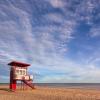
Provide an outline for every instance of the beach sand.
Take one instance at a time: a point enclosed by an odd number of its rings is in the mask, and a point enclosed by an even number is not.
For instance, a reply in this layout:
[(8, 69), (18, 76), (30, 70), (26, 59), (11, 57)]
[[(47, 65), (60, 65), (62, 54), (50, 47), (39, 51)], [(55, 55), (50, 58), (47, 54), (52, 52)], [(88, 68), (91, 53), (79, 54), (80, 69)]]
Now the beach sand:
[(0, 100), (100, 100), (100, 90), (93, 89), (75, 88), (58, 88), (42, 87), (36, 86), (36, 89), (33, 90), (29, 88), (26, 90), (20, 90), (19, 88), (14, 92), (9, 91), (8, 86), (0, 86)]

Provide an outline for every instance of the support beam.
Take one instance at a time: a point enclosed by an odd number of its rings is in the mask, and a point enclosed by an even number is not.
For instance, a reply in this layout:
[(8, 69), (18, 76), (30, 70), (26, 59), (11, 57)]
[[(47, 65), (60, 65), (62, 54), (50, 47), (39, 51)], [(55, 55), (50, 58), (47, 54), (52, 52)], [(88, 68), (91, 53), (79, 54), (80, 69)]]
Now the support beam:
[(10, 75), (10, 86), (9, 86), (11, 90), (16, 90), (16, 80), (13, 79), (13, 75), (14, 73), (12, 68), (11, 66)]

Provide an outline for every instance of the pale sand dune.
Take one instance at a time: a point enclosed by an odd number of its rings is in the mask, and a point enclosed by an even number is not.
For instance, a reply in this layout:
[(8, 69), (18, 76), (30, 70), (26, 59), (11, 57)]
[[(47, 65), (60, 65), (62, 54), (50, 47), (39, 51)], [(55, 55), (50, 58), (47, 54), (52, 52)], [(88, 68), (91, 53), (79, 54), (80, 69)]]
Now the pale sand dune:
[(75, 88), (77, 89), (65, 88), (67, 89), (63, 88), (57, 88), (41, 87), (36, 87), (36, 89), (34, 90), (29, 89), (25, 90), (24, 91), (19, 89), (15, 92), (13, 92), (9, 91), (8, 86), (0, 86), (0, 100), (100, 100), (100, 91), (98, 90), (94, 90), (90, 89), (92, 90), (84, 89), (79, 89)]

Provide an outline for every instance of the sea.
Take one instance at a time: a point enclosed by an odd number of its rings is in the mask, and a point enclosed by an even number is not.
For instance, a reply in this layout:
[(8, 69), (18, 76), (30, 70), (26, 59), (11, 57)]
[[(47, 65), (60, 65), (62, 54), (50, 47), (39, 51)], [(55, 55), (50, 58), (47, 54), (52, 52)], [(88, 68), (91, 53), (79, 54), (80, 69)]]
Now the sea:
[[(77, 88), (82, 89), (93, 89), (100, 90), (100, 83), (32, 83), (36, 86), (44, 87), (55, 88), (71, 88), (71, 89), (75, 88), (79, 89)], [(0, 83), (0, 85), (9, 85), (9, 83)], [(18, 85), (20, 85), (19, 82)]]
[(63, 88), (77, 88), (90, 89), (100, 89), (100, 83), (35, 83), (35, 85), (40, 86), (47, 87), (56, 88), (60, 88), (58, 87)]

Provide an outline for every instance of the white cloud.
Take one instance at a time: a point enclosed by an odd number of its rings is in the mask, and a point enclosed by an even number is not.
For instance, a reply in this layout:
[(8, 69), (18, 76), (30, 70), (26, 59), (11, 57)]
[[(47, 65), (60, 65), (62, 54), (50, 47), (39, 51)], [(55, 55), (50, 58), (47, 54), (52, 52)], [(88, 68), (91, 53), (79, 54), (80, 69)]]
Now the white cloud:
[(89, 33), (91, 37), (96, 37), (100, 36), (100, 27), (98, 26), (94, 27), (96, 26), (92, 27)]
[[(64, 83), (62, 82), (69, 83), (67, 82), (72, 83), (74, 83), (72, 82), (77, 83), (90, 83), (88, 82), (93, 83), (95, 83), (100, 82), (99, 76), (100, 78), (100, 74), (99, 71), (100, 73), (100, 68), (96, 68), (95, 65), (93, 68), (92, 65), (82, 66), (84, 67), (80, 69), (80, 67), (83, 67), (81, 66), (74, 66), (74, 65), (73, 63), (74, 68), (73, 66), (74, 69), (71, 68), (73, 67), (68, 66), (70, 70), (69, 70), (66, 68), (63, 69), (64, 68), (62, 68), (65, 73), (63, 74), (65, 75), (58, 74), (60, 75), (52, 75), (54, 76), (50, 75), (46, 75), (39, 80), (42, 82), (53, 82), (58, 83), (56, 82), (60, 83)], [(61, 68), (60, 71), (59, 69), (58, 71), (59, 67), (56, 71), (57, 72), (62, 72)]]
[(65, 6), (65, 5), (63, 1), (64, 0), (49, 0), (48, 3), (49, 1), (51, 5), (55, 8), (60, 8)]

